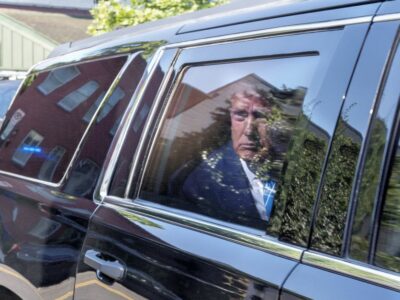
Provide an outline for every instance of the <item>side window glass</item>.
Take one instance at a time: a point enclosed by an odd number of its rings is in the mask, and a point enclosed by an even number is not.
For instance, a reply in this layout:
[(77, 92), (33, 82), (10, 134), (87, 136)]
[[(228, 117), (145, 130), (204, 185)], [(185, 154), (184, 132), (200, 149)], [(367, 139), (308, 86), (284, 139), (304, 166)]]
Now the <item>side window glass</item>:
[[(132, 97), (141, 79), (147, 65), (146, 61), (140, 53), (135, 53), (127, 66), (124, 70), (118, 83), (110, 92), (109, 96), (104, 99), (100, 96), (94, 101), (83, 116), (81, 115), (80, 123), (81, 122), (86, 124), (95, 118), (90, 130), (85, 140), (86, 141), (78, 156), (77, 161), (72, 168), (72, 171), (66, 182), (63, 192), (77, 196), (92, 199), (92, 194), (97, 180), (100, 173), (98, 172), (103, 164), (115, 133), (121, 121), (127, 107), (132, 100)], [(104, 92), (100, 95), (106, 95)]]
[(381, 214), (378, 234), (377, 247), (375, 255), (375, 263), (376, 265), (390, 270), (396, 272), (400, 272), (400, 144), (398, 144), (391, 172), (386, 191), (385, 199), (383, 204), (383, 208)]
[[(289, 57), (277, 59), (246, 61), (187, 67), (183, 71), (165, 114), (151, 151), (141, 187), (139, 198), (226, 222), (261, 229), (275, 223), (273, 219), (277, 211), (276, 204), (288, 198), (289, 189), (285, 187), (286, 176), (294, 170), (288, 171), (288, 159), (301, 159), (298, 155), (294, 158), (295, 144), (302, 144), (306, 133), (298, 128), (306, 121), (303, 114), (303, 102), (318, 61), (318, 55), (305, 57)], [(315, 141), (311, 148), (319, 147)], [(208, 80), (211, 73), (214, 80)]]
[(30, 75), (25, 81), (8, 112), (0, 132), (0, 170), (32, 178), (55, 182), (59, 182), (63, 176), (79, 144), (88, 125), (84, 118), (95, 102), (108, 89), (125, 62), (127, 57), (117, 57), (65, 67)]

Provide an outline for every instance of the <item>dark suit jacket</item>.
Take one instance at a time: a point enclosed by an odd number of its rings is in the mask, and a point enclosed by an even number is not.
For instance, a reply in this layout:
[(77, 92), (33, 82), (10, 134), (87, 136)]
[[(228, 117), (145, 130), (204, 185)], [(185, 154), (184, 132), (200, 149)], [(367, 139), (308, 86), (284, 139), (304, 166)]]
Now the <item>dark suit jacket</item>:
[(260, 217), (250, 190), (250, 185), (237, 155), (234, 151), (231, 142), (212, 153), (195, 168), (193, 172), (189, 174), (183, 185), (182, 192), (185, 199), (191, 202), (197, 212), (226, 221), (258, 228), (265, 228), (266, 224)]

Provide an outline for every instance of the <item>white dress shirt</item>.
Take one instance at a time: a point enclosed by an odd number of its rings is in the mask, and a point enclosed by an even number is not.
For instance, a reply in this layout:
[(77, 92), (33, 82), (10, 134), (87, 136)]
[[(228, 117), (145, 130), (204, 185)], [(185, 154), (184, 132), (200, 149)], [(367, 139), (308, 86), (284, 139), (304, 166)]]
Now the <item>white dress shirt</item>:
[(267, 220), (266, 213), (266, 211), (264, 203), (264, 187), (262, 181), (256, 177), (256, 176), (248, 167), (246, 162), (242, 159), (240, 159), (243, 169), (249, 181), (251, 190), (251, 193), (255, 202), (255, 205), (258, 211), (260, 216), (262, 220)]

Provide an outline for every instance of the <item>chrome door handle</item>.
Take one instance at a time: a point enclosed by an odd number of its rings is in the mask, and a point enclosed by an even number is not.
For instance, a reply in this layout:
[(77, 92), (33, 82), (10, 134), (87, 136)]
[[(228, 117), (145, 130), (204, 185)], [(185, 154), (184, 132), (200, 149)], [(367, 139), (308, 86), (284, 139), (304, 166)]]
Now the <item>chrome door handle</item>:
[(87, 250), (84, 257), (84, 263), (97, 270), (97, 273), (103, 274), (113, 279), (117, 280), (121, 280), (124, 276), (126, 269), (120, 262), (116, 261), (112, 261), (101, 258), (101, 253), (97, 251), (93, 250)]

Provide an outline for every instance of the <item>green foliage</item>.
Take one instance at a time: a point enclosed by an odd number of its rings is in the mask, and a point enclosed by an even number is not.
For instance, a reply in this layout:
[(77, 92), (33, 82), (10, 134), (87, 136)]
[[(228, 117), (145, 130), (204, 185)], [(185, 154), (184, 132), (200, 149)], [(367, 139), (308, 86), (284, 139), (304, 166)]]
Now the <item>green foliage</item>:
[(312, 243), (313, 248), (335, 255), (340, 255), (348, 208), (348, 205), (351, 193), (353, 178), (360, 149), (360, 145), (356, 137), (350, 137), (352, 133), (355, 135), (354, 131), (340, 118), (337, 130), (338, 134), (333, 142), (330, 157), (330, 163), (326, 171), (326, 176), (322, 191)]
[(310, 130), (311, 123), (306, 115), (301, 115), (294, 133), (294, 137), (288, 150), (287, 159), (288, 163), (281, 186), (281, 190), (278, 190), (275, 212), (268, 227), (268, 233), (277, 236), (282, 240), (302, 246), (306, 246), (310, 229), (313, 207), (316, 196), (320, 174), (327, 146), (326, 141), (315, 133), (319, 129)]
[(90, 11), (93, 17), (93, 23), (88, 28), (88, 34), (95, 35), (111, 31), (118, 28), (135, 25), (176, 15), (201, 9), (213, 7), (227, 2), (227, 0), (141, 0), (131, 0), (131, 5), (124, 5), (115, 0), (100, 0), (97, 6)]

